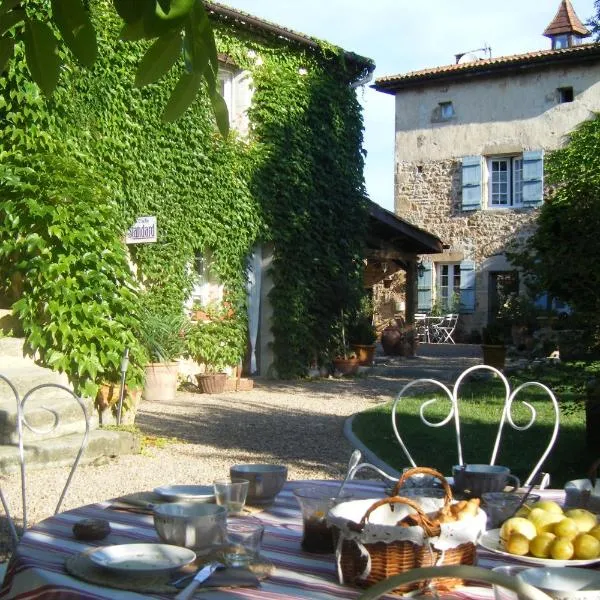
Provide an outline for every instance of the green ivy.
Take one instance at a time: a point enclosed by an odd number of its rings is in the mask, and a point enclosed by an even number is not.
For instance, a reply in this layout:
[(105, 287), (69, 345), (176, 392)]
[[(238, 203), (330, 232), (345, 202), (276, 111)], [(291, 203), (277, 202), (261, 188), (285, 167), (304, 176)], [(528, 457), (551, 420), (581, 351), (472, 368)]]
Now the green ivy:
[[(361, 70), (328, 44), (316, 51), (263, 33), (243, 30), (227, 19), (212, 17), (218, 49), (252, 74), (254, 94), (250, 117), (253, 127), (248, 140), (232, 134), (225, 139), (217, 132), (208, 94), (201, 95), (190, 110), (175, 123), (162, 123), (160, 114), (181, 72), (171, 71), (160, 82), (137, 90), (132, 84), (137, 66), (149, 44), (117, 42), (120, 23), (108, 0), (90, 1), (98, 43), (98, 58), (90, 71), (66, 60), (67, 70), (51, 100), (44, 98), (30, 81), (22, 50), (17, 46), (16, 59), (0, 80), (0, 156), (9, 165), (14, 157), (39, 153), (38, 174), (21, 172), (22, 185), (35, 184), (41, 199), (60, 182), (55, 166), (45, 159), (63, 147), (94, 180), (101, 179), (103, 197), (85, 192), (84, 180), (72, 185), (77, 210), (91, 202), (90, 212), (104, 219), (101, 242), (95, 249), (95, 270), (105, 270), (102, 248), (121, 246), (125, 229), (140, 215), (157, 215), (159, 242), (128, 247), (145, 295), (144, 304), (170, 313), (180, 310), (194, 283), (190, 267), (196, 253), (211, 250), (215, 272), (224, 285), (241, 331), (246, 329), (246, 259), (255, 243), (269, 243), (273, 246), (272, 291), (275, 372), (282, 377), (303, 376), (312, 360), (330, 346), (341, 311), (356, 309), (361, 295), (363, 246), (368, 221), (364, 197), (361, 110), (351, 83)], [(15, 236), (27, 236), (39, 217), (32, 212), (22, 215), (17, 223), (0, 222), (0, 241), (3, 245)], [(63, 290), (59, 282), (47, 281), (43, 293), (64, 310)], [(16, 269), (25, 281), (38, 266), (27, 258)], [(35, 310), (24, 325), (32, 347), (41, 342), (34, 337)], [(39, 305), (41, 290), (29, 288), (23, 302)], [(101, 353), (115, 342), (99, 332), (97, 344)], [(133, 297), (125, 312), (133, 319), (139, 312)], [(36, 257), (48, 270), (55, 256)], [(56, 243), (49, 234), (39, 232), (46, 247)], [(72, 377), (77, 364), (60, 363)], [(72, 322), (65, 325), (73, 337), (80, 325)], [(11, 280), (1, 265), (0, 274), (7, 288)], [(99, 223), (90, 217), (85, 233)], [(52, 348), (55, 340), (45, 336), (43, 343)], [(100, 372), (82, 374), (98, 381)], [(90, 294), (104, 294), (95, 284)]]

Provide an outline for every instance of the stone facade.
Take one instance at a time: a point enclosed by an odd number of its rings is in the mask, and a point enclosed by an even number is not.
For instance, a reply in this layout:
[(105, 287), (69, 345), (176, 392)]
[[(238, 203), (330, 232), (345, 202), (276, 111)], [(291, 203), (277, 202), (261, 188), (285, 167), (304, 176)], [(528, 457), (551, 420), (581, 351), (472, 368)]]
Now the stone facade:
[[(600, 109), (600, 44), (589, 44), (585, 50), (571, 49), (572, 57), (566, 62), (564, 53), (541, 52), (547, 60), (539, 61), (537, 53), (482, 61), (481, 66), (452, 65), (416, 73), (377, 80), (375, 88), (394, 94), (396, 102), (395, 143), (395, 212), (403, 219), (438, 236), (446, 247), (443, 254), (422, 257), (426, 264), (431, 260), (431, 288), (434, 301), (439, 291), (442, 268), (459, 270), (460, 261), (470, 261), (474, 270), (474, 305), (461, 316), (461, 330), (466, 334), (487, 324), (495, 308), (498, 273), (515, 272), (505, 255), (508, 244), (532, 234), (541, 204), (510, 208), (491, 206), (491, 158), (525, 158), (525, 153), (539, 153), (541, 166), (547, 153), (564, 145), (569, 132)], [(463, 210), (464, 160), (474, 157), (480, 158), (480, 205), (474, 210)], [(442, 111), (450, 105), (452, 110), (442, 118)], [(544, 182), (540, 179), (540, 202)]]

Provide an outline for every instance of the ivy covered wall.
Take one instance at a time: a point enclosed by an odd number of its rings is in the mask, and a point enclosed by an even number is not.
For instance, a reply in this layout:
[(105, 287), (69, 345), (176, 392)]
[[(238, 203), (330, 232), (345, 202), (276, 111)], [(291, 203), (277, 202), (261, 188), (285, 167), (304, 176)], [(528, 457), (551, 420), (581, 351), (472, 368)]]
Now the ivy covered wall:
[[(160, 113), (177, 74), (141, 90), (133, 87), (134, 72), (146, 45), (118, 42), (118, 22), (108, 1), (97, 0), (90, 3), (98, 34), (99, 58), (90, 72), (71, 64), (52, 100), (45, 100), (29, 80), (24, 60), (18, 61), (0, 80), (1, 153), (0, 196), (20, 197), (33, 174), (23, 169), (34, 156), (37, 172), (46, 171), (45, 181), (37, 180), (33, 203), (21, 203), (0, 226), (1, 248), (16, 235), (26, 239), (32, 223), (38, 219), (34, 205), (52, 204), (46, 181), (55, 181), (58, 156), (77, 167), (82, 190), (87, 176), (103, 189), (101, 194), (88, 194), (88, 202), (106, 202), (112, 217), (94, 225), (108, 249), (123, 238), (125, 229), (140, 215), (157, 215), (159, 243), (129, 247), (138, 280), (129, 277), (125, 253), (116, 257), (119, 266), (107, 287), (93, 290), (88, 300), (102, 318), (88, 335), (98, 348), (99, 369), (88, 374), (95, 382), (118, 368), (118, 345), (132, 342), (128, 337), (136, 311), (130, 306), (126, 317), (114, 300), (123, 286), (166, 310), (178, 310), (192, 287), (190, 267), (196, 252), (211, 250), (217, 271), (240, 320), (240, 327), (245, 327), (245, 260), (253, 244), (268, 241), (274, 245), (272, 294), (275, 370), (282, 377), (302, 376), (315, 356), (332, 348), (340, 312), (356, 306), (362, 284), (362, 251), (367, 218), (363, 197), (362, 119), (355, 92), (348, 84), (358, 76), (357, 68), (327, 44), (317, 51), (260, 32), (242, 29), (230, 20), (213, 17), (218, 49), (252, 74), (254, 88), (249, 139), (240, 139), (233, 133), (226, 141), (217, 133), (207, 98), (202, 98), (176, 123), (162, 124)], [(25, 242), (17, 252), (0, 250), (0, 274), (6, 288), (20, 280), (23, 295), (32, 295), (25, 332), (30, 335), (41, 318), (39, 293), (63, 301), (65, 282), (47, 280), (43, 292), (26, 283), (33, 264), (47, 259)], [(48, 347), (66, 345), (65, 355), (74, 350), (69, 334), (58, 340), (48, 334), (47, 328), (30, 339), (32, 348), (40, 350), (40, 336)], [(103, 353), (102, 319), (118, 325), (113, 335), (115, 353)], [(105, 271), (103, 252), (96, 239), (86, 244), (85, 252), (96, 252), (95, 269)], [(75, 216), (68, 210), (82, 210), (82, 202), (65, 203), (64, 221)], [(47, 228), (39, 233), (47, 246), (57, 245)], [(70, 284), (75, 288), (86, 284), (83, 270)], [(73, 370), (72, 361), (54, 361), (56, 368)], [(10, 180), (17, 166), (20, 170), (18, 191)], [(134, 351), (134, 363), (144, 363), (143, 350)], [(81, 328), (81, 323), (70, 323), (65, 312), (65, 328)], [(139, 294), (140, 280), (147, 293)], [(68, 191), (77, 196), (77, 184)]]

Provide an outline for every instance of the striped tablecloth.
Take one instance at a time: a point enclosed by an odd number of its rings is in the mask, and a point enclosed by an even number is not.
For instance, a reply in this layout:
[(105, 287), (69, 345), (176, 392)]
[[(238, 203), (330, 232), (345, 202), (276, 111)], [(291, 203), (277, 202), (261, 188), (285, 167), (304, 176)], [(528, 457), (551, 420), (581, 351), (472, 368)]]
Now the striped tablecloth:
[[(0, 598), (89, 599), (107, 599), (172, 598), (176, 591), (170, 595), (142, 594), (93, 585), (69, 576), (64, 567), (65, 559), (95, 546), (139, 542), (159, 542), (153, 526), (153, 516), (113, 510), (108, 501), (65, 512), (41, 522), (26, 532), (9, 566), (0, 594)], [(288, 482), (272, 506), (255, 515), (265, 524), (265, 535), (261, 554), (275, 565), (274, 573), (261, 583), (260, 588), (245, 588), (205, 591), (197, 595), (207, 600), (245, 598), (271, 600), (357, 598), (361, 591), (338, 583), (334, 556), (309, 554), (301, 550), (302, 525), (301, 514), (292, 492), (294, 488), (309, 482)], [(110, 521), (112, 532), (107, 539), (91, 543), (74, 540), (72, 533), (72, 525), (82, 518), (104, 518)], [(384, 484), (372, 481), (350, 482), (347, 487), (356, 497), (379, 498), (383, 496)], [(485, 600), (494, 598), (491, 588), (467, 587), (453, 593), (452, 597)], [(490, 568), (506, 563), (503, 557), (484, 551), (478, 551), (478, 565)], [(542, 497), (562, 501), (562, 490), (545, 490)], [(323, 483), (337, 489), (339, 482), (328, 481)]]

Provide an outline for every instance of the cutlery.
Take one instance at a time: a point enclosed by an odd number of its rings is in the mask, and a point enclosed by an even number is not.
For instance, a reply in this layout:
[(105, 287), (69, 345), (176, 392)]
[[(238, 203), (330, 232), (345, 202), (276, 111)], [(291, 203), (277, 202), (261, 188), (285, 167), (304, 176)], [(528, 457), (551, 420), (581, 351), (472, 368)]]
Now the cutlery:
[(352, 453), (348, 464), (348, 468), (344, 479), (335, 497), (334, 501), (337, 501), (340, 497), (345, 486), (353, 472), (355, 468), (359, 463), (362, 457), (361, 450), (355, 449)]
[(180, 592), (175, 596), (175, 600), (187, 600), (192, 597), (192, 596), (199, 585), (211, 576), (214, 571), (223, 565), (219, 562), (215, 561), (207, 564), (200, 569), (194, 576), (191, 582)]

